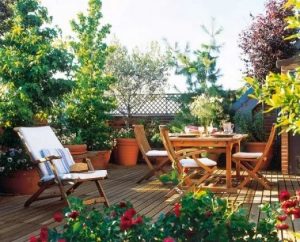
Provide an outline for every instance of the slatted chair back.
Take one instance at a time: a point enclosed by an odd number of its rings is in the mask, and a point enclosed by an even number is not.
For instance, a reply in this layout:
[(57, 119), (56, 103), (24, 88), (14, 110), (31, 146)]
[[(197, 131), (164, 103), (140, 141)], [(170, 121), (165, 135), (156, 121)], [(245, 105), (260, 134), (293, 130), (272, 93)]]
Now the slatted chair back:
[(177, 166), (178, 164), (177, 156), (175, 152), (174, 148), (169, 138), (169, 131), (166, 125), (160, 125), (159, 127), (160, 131), (160, 135), (163, 142), (165, 148), (168, 153), (169, 158), (173, 164)]
[(276, 129), (275, 124), (273, 124), (268, 140), (262, 156), (266, 159), (267, 155), (268, 156), (274, 141), (276, 133)]
[(135, 137), (137, 141), (139, 148), (143, 156), (146, 156), (146, 153), (151, 150), (151, 148), (147, 139), (146, 136), (145, 132), (144, 127), (143, 125), (133, 125), (134, 129)]

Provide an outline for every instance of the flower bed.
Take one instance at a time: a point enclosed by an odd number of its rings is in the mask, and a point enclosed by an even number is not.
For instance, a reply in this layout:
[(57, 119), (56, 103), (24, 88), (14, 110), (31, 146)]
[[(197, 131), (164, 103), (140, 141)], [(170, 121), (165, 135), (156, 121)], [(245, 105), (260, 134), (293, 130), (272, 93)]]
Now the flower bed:
[(165, 242), (180, 241), (271, 241), (279, 241), (277, 234), (277, 229), (287, 229), (288, 225), (284, 222), (288, 215), (295, 219), (300, 217), (299, 211), (300, 191), (297, 196), (291, 197), (289, 193), (285, 191), (280, 194), (280, 199), (281, 203), (268, 204), (262, 205), (262, 211), (266, 213), (265, 218), (260, 220), (258, 224), (253, 223), (248, 220), (247, 212), (243, 209), (235, 206), (225, 199), (219, 198), (209, 191), (199, 191), (201, 192), (190, 193), (184, 196), (179, 203), (175, 204), (173, 210), (166, 214), (162, 214), (156, 222), (151, 222), (150, 218), (138, 215), (130, 203), (121, 202), (108, 208), (105, 208), (103, 212), (83, 206), (82, 201), (76, 198), (70, 198), (71, 206), (62, 212), (56, 212), (54, 215), (54, 220), (63, 224), (54, 229), (41, 228), (40, 238), (31, 237), (30, 241), (114, 241), (161, 241)]

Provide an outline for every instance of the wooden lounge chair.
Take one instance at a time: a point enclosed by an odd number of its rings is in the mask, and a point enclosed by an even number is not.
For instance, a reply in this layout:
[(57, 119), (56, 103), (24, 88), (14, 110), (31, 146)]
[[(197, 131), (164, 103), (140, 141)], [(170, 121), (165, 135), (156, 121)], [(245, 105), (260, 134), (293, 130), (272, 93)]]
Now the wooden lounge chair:
[[(169, 132), (167, 127), (161, 124), (159, 127), (162, 140), (167, 151), (170, 159), (172, 162), (174, 167), (176, 167), (179, 174), (183, 178), (180, 184), (176, 187), (171, 190), (167, 195), (168, 196), (172, 195), (173, 193), (177, 192), (181, 193), (183, 188), (187, 187), (187, 190), (189, 190), (193, 187), (200, 188), (200, 184), (207, 180), (214, 172), (217, 168), (217, 163), (211, 159), (205, 158), (198, 158), (202, 153), (206, 153), (206, 150), (200, 150), (196, 148), (183, 149), (176, 152), (169, 138)], [(196, 179), (192, 179), (196, 177)]]
[(266, 160), (268, 156), (272, 146), (275, 137), (276, 129), (274, 124), (273, 126), (265, 148), (263, 152), (264, 153), (257, 152), (259, 153), (245, 152), (238, 152), (234, 154), (233, 153), (232, 160), (236, 163), (237, 171), (237, 175), (239, 178), (240, 169), (241, 169), (247, 172), (247, 175), (243, 181), (238, 186), (239, 189), (241, 189), (252, 179), (253, 179), (259, 182), (264, 188), (269, 189), (270, 189), (270, 183), (260, 172), (261, 168), (263, 164)]
[[(107, 170), (94, 170), (90, 161), (86, 158), (88, 172), (71, 172), (72, 168), (76, 167), (73, 159), (68, 149), (64, 148), (53, 131), (49, 126), (43, 126), (41, 127), (20, 127), (15, 129), (25, 146), (33, 162), (38, 163), (38, 165), (41, 177), (39, 184), (38, 184), (40, 188), (25, 202), (24, 206), (27, 207), (35, 201), (55, 197), (59, 197), (67, 203), (68, 203), (67, 196), (71, 193), (84, 182), (89, 181), (94, 181), (101, 197), (94, 199), (85, 200), (84, 204), (91, 204), (101, 202), (106, 206), (109, 206), (109, 204), (100, 181), (102, 179), (107, 177)], [(54, 186), (58, 186), (60, 192), (59, 194), (55, 194), (40, 196), (45, 190)], [(71, 185), (66, 191), (65, 185)]]
[[(148, 166), (150, 170), (149, 172), (148, 172), (136, 182), (139, 183), (143, 181), (143, 180), (147, 180), (153, 176), (157, 176), (157, 179), (162, 173), (166, 172), (163, 170), (166, 165), (170, 163), (170, 161), (168, 157), (168, 154), (166, 150), (155, 150), (151, 149), (151, 148), (145, 134), (144, 126), (142, 125), (133, 125), (134, 129), (135, 136), (141, 153)], [(157, 163), (159, 158), (160, 164), (158, 165), (153, 165), (151, 161), (156, 161)]]

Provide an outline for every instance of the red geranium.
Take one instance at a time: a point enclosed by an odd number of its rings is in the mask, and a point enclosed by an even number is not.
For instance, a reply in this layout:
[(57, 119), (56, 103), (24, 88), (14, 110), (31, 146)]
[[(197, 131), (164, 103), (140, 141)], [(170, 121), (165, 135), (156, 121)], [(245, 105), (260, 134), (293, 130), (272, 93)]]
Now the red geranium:
[(29, 239), (29, 242), (38, 242), (38, 240), (35, 236), (31, 236)]
[(120, 226), (121, 230), (126, 230), (132, 227), (132, 219), (127, 217), (123, 215), (121, 218)]
[(290, 197), (290, 193), (286, 190), (282, 191), (281, 191), (279, 195), (279, 200), (281, 201), (285, 201), (289, 199)]
[(42, 227), (40, 233), (40, 240), (43, 242), (47, 242), (48, 240), (48, 228), (46, 227)]
[(67, 217), (74, 219), (75, 219), (79, 216), (79, 212), (77, 211), (73, 211), (67, 215), (69, 216)]
[(285, 230), (289, 228), (288, 224), (282, 223), (278, 223), (280, 224), (276, 224), (276, 228), (280, 230)]
[(124, 202), (120, 202), (119, 205), (120, 208), (124, 208), (127, 207), (126, 203)]
[(293, 208), (291, 212), (294, 216), (295, 220), (297, 218), (300, 218), (300, 208)]
[(280, 215), (276, 218), (280, 221), (281, 221), (281, 222), (286, 220), (287, 219), (287, 215)]
[(133, 225), (140, 224), (143, 222), (143, 218), (141, 216), (137, 217), (137, 218), (132, 220), (132, 223)]
[(58, 211), (54, 213), (53, 217), (56, 222), (61, 222), (63, 220), (64, 216), (61, 212)]
[(285, 209), (295, 207), (297, 205), (297, 201), (295, 200), (287, 200), (283, 202), (282, 201), (281, 208)]
[(136, 211), (132, 208), (128, 208), (130, 209), (126, 210), (123, 216), (124, 216), (131, 219), (136, 213)]
[(163, 242), (175, 242), (175, 239), (171, 237), (166, 237), (168, 238), (164, 238)]
[(58, 239), (58, 241), (56, 242), (66, 242), (66, 240), (64, 239)]
[(134, 225), (141, 224), (143, 222), (143, 218), (140, 216), (136, 218), (133, 218), (136, 213), (136, 212), (133, 208), (129, 208), (131, 209), (126, 210), (124, 214), (121, 217), (120, 222), (120, 226), (121, 230), (125, 230), (129, 229)]
[(174, 212), (177, 218), (178, 217), (180, 216), (181, 205), (178, 203), (177, 202), (174, 206)]

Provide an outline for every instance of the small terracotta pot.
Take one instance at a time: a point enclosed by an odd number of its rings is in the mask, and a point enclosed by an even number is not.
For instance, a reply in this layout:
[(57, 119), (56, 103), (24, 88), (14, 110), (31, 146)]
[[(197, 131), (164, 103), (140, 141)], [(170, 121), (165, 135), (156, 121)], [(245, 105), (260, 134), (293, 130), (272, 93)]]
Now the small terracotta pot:
[[(265, 142), (247, 142), (245, 145), (246, 151), (249, 152), (264, 152), (264, 150), (266, 146), (267, 143)], [(262, 165), (261, 169), (264, 170), (266, 170), (268, 167), (273, 156), (273, 147), (271, 147), (271, 151), (270, 149), (269, 154), (266, 161)]]
[(139, 149), (137, 142), (135, 138), (117, 138), (117, 145), (116, 150), (117, 160), (118, 164), (126, 166), (133, 166), (137, 164), (138, 155)]
[(37, 191), (39, 188), (38, 183), (40, 179), (39, 173), (38, 173), (37, 169), (33, 169), (31, 170), (22, 170), (16, 171), (11, 175), (7, 177), (0, 177), (0, 191), (4, 193), (15, 194), (30, 195)]
[(107, 169), (108, 167), (109, 162), (111, 154), (111, 150), (105, 150), (103, 151), (89, 151), (89, 157), (91, 161), (94, 168), (97, 169)]

